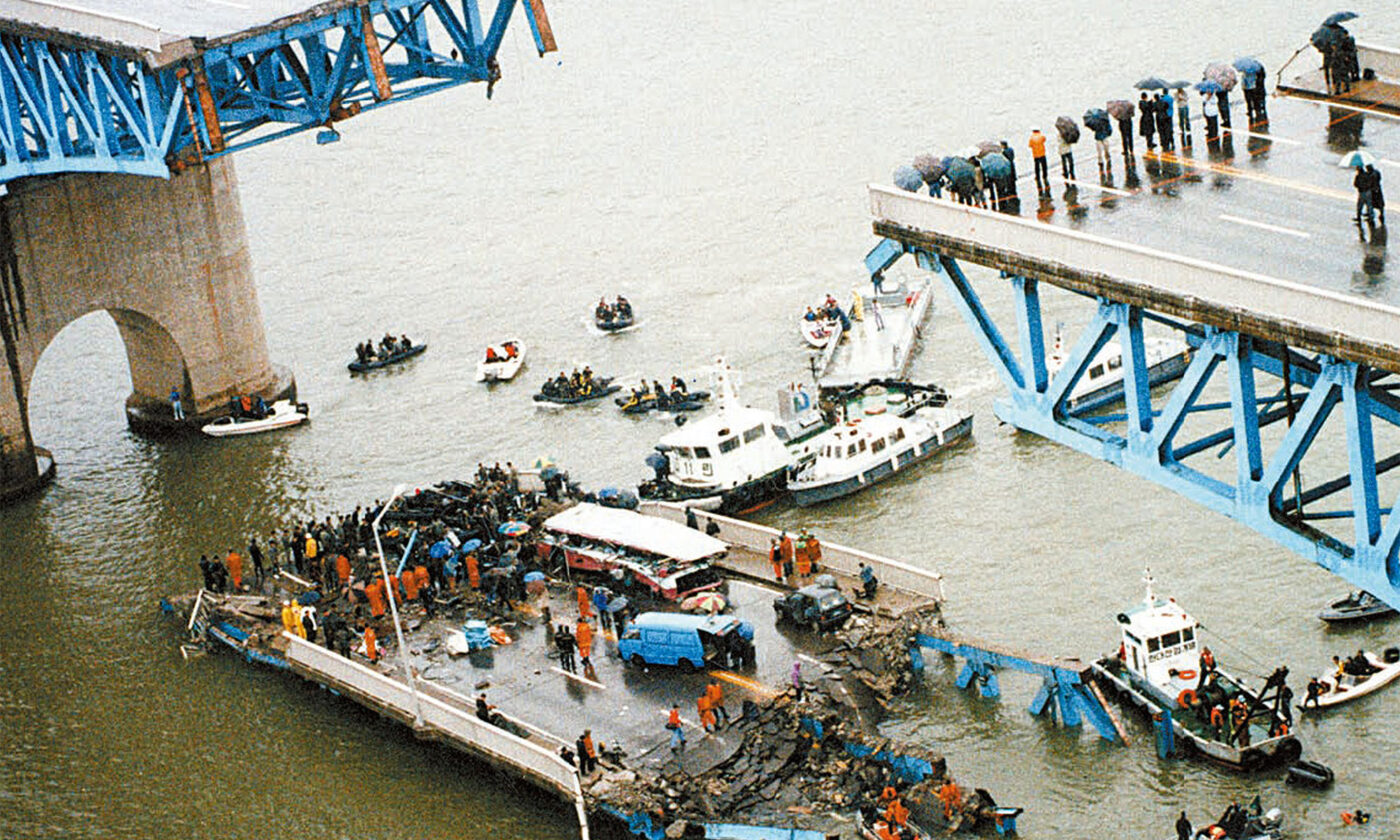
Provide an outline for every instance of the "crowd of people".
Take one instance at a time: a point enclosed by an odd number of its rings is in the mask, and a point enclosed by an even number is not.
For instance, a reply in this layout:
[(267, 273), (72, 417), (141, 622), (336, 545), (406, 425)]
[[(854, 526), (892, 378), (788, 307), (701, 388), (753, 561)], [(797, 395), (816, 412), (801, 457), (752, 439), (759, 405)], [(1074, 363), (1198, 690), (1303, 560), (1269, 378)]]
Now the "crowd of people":
[(561, 371), (558, 376), (545, 382), (541, 389), (543, 395), (553, 398), (572, 399), (591, 396), (606, 387), (611, 380), (595, 377), (590, 367), (586, 366), (581, 371), (576, 368), (568, 375)]
[[(775, 582), (804, 586), (820, 568), (822, 554), (820, 540), (803, 528), (795, 541), (784, 529), (779, 536), (770, 539), (769, 558)], [(863, 586), (869, 585), (862, 579)], [(874, 580), (872, 571), (869, 576)]]
[(501, 346), (500, 351), (493, 345), (487, 347), (485, 355), (485, 362), (489, 364), (507, 361), (514, 359), (519, 355), (519, 348), (515, 341), (506, 341)]
[(396, 338), (386, 332), (385, 336), (376, 344), (371, 338), (357, 345), (356, 349), (357, 361), (365, 364), (390, 358), (400, 353), (406, 352), (414, 347), (412, 342), (406, 334)]
[(1361, 80), (1361, 74), (1355, 40), (1345, 28), (1336, 23), (1326, 24), (1313, 38), (1313, 45), (1322, 53), (1324, 78), (1329, 93), (1336, 94), (1350, 92), (1352, 84)]
[(605, 298), (601, 299), (595, 309), (595, 319), (598, 324), (605, 327), (613, 324), (631, 321), (633, 317), (633, 310), (629, 301), (623, 295), (618, 295), (614, 303), (609, 304)]
[(266, 418), (270, 412), (270, 408), (261, 395), (245, 395), (230, 399), (229, 404), (229, 414), (236, 419), (245, 419), (260, 420)]
[(843, 331), (849, 331), (851, 324), (850, 319), (837, 300), (833, 295), (827, 294), (821, 305), (817, 307), (808, 306), (804, 315), (805, 320), (810, 322), (823, 321), (838, 321), (842, 326)]

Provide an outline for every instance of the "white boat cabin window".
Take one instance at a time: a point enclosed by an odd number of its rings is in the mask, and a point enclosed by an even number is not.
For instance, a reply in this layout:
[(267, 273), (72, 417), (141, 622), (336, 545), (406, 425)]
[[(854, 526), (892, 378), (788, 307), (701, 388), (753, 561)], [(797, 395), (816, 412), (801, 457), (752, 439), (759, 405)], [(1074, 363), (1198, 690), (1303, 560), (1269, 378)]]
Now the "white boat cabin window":
[(731, 437), (719, 442), (719, 450), (721, 454), (731, 452), (739, 446), (739, 441), (738, 437)]
[(1107, 366), (1110, 371), (1119, 369), (1122, 365), (1122, 361), (1121, 357), (1112, 357), (1107, 362)]
[(900, 427), (894, 430), (889, 437), (891, 443), (897, 443), (905, 438), (904, 428)]
[(697, 446), (694, 451), (697, 458), (707, 459), (711, 457), (708, 447), (702, 446)]
[(683, 458), (688, 459), (692, 458), (694, 454), (693, 450), (688, 447), (676, 447), (675, 450), (678, 455)]
[(862, 438), (859, 440), (857, 445), (860, 452), (866, 451), (867, 447), (866, 440)]
[(1089, 372), (1090, 379), (1099, 378), (1104, 374), (1104, 368), (1102, 364), (1091, 366)]
[(855, 444), (851, 444), (846, 447), (846, 457), (855, 457), (857, 449)]
[(743, 435), (743, 441), (747, 444), (759, 439), (764, 436), (764, 427), (760, 425), (746, 431)]
[(871, 453), (878, 453), (884, 450), (886, 446), (886, 442), (884, 438), (878, 438), (871, 442)]

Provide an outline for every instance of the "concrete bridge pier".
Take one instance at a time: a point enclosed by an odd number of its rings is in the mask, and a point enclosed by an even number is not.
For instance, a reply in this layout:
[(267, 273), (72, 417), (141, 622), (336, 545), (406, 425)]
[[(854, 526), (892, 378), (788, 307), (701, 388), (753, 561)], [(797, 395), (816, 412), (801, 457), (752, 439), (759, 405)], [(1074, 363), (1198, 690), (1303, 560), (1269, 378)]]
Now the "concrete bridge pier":
[[(8, 194), (0, 202), (0, 336), (4, 364), (0, 366), (0, 502), (39, 488), (52, 476), (52, 459), (34, 444), (28, 421), (28, 395), (32, 374), (44, 350), (66, 325), (91, 312), (103, 309), (115, 319), (127, 352), (133, 391), (125, 406), (131, 428), (157, 435), (194, 428), (225, 411), (230, 398), (256, 393), (268, 400), (296, 395), (292, 374), (269, 361), (232, 160), (222, 158), (188, 168), (170, 179), (110, 174), (77, 174), (11, 181)], [(178, 387), (187, 418), (182, 424), (174, 419), (169, 394)]]

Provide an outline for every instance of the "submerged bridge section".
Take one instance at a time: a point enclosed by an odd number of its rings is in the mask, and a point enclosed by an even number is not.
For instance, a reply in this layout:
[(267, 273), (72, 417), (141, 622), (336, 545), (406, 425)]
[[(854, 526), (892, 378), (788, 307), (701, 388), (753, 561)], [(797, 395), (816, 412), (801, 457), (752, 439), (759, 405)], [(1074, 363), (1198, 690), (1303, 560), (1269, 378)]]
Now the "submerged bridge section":
[[(1400, 464), (1400, 402), (1394, 394), (1400, 363), (1400, 308), (1028, 219), (871, 185), (870, 196), (875, 233), (942, 270), (943, 283), (1007, 390), (994, 407), (1000, 419), (1136, 473), (1252, 528), (1392, 604), (1400, 607), (1400, 518), (1377, 480)], [(1042, 283), (1091, 299), (1095, 312), (1056, 373), (1048, 366), (1041, 303)], [(1121, 415), (1094, 415), (1067, 409), (1068, 395), (1110, 341), (1120, 342), (1125, 405)], [(1146, 329), (1182, 332), (1196, 349), (1183, 377), (1168, 389), (1150, 389), (1144, 338)], [(1326, 441), (1344, 447), (1345, 460), (1320, 458), (1304, 472), (1299, 465)], [(984, 294), (1010, 292), (1013, 312), (1000, 320), (983, 302)], [(984, 265), (997, 273), (975, 284), (962, 264)]]
[[(541, 55), (556, 46), (541, 0), (498, 0), (487, 18), (475, 0), (243, 0), (239, 2), (149, 3), (142, 0), (85, 0), (87, 8), (49, 0), (0, 0), (0, 185), (0, 310), (0, 501), (36, 489), (52, 475), (53, 461), (36, 447), (28, 423), (29, 382), (43, 350), (68, 323), (98, 309), (112, 314), (126, 346), (133, 385), (126, 412), (134, 429), (159, 430), (202, 424), (237, 395), (292, 396), (295, 380), (269, 360), (230, 153), (311, 129), (321, 144), (339, 139), (338, 124), (363, 111), (473, 82), (485, 82), (488, 97), (501, 74), (495, 56), (515, 10), (519, 6)], [(175, 420), (173, 390), (187, 419)]]

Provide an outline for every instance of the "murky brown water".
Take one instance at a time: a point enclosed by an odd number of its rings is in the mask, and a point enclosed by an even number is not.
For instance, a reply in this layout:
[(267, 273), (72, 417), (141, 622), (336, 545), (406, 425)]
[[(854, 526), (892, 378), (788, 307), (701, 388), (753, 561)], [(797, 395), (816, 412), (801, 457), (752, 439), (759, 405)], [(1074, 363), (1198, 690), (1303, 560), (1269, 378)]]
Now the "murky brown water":
[[(244, 153), (236, 160), (273, 357), (294, 369), (314, 417), (308, 428), (249, 441), (152, 443), (126, 433), (120, 406), (129, 388), (117, 332), (101, 314), (73, 325), (44, 356), (32, 393), (35, 436), (58, 455), (60, 479), (42, 498), (0, 512), (0, 833), (8, 837), (572, 837), (571, 815), (314, 688), (219, 656), (182, 662), (174, 629), (156, 613), (159, 595), (197, 585), (195, 559), (308, 512), (330, 512), (388, 493), (393, 484), (464, 475), (479, 461), (557, 456), (586, 484), (633, 482), (646, 472), (641, 460), (665, 424), (599, 410), (543, 413), (527, 397), (545, 375), (586, 362), (605, 374), (693, 372), (722, 351), (744, 370), (754, 403), (806, 372), (792, 313), (816, 292), (855, 286), (870, 237), (863, 186), (921, 150), (949, 150), (1095, 104), (1149, 72), (1194, 77), (1207, 60), (1254, 52), (1275, 69), (1333, 6), (1222, 6), (1197, 0), (1150, 12), (1118, 4), (924, 3), (716, 3), (649, 9), (577, 0), (550, 6), (563, 55), (539, 61), (517, 26), (500, 55), (506, 78), (489, 104), (480, 87), (387, 108), (345, 124), (342, 143), (318, 148), (308, 135)], [(1137, 596), (1143, 562), (1216, 633), (1222, 661), (1250, 674), (1284, 660), (1305, 675), (1339, 650), (1391, 644), (1397, 625), (1329, 633), (1311, 616), (1346, 585), (1233, 524), (1107, 466), (998, 426), (990, 410), (997, 384), (960, 320), (941, 300), (916, 372), (949, 385), (977, 411), (977, 444), (874, 493), (807, 514), (777, 511), (773, 518), (940, 570), (947, 576), (951, 618), (961, 630), (1050, 654), (1095, 655), (1113, 642), (1112, 615)], [(1383, 695), (1303, 729), (1310, 753), (1337, 768), (1338, 786), (1327, 795), (1292, 793), (1277, 776), (1248, 781), (1193, 764), (1158, 762), (1145, 732), (1127, 750), (1038, 722), (1023, 711), (1037, 686), (1007, 674), (1000, 705), (962, 696), (936, 666), (928, 689), (889, 730), (948, 752), (957, 775), (1025, 808), (1024, 837), (1165, 836), (1177, 807), (1219, 810), (1228, 797), (1264, 792), (1308, 838), (1326, 836), (1341, 809), (1359, 804), (1378, 813), (1370, 834), (1385, 835), (1400, 731), (1400, 696)], [(352, 382), (343, 370), (354, 342), (389, 328), (431, 341), (429, 353), (402, 371)], [(488, 391), (471, 382), (471, 364), (482, 343), (517, 334), (532, 346), (522, 382)], [(583, 328), (590, 301), (620, 291), (630, 296), (646, 324), (632, 335), (603, 339)], [(1400, 12), (1375, 4), (1355, 28), (1363, 40), (1400, 44)], [(1074, 301), (1051, 299), (1046, 320), (1082, 318)]]

